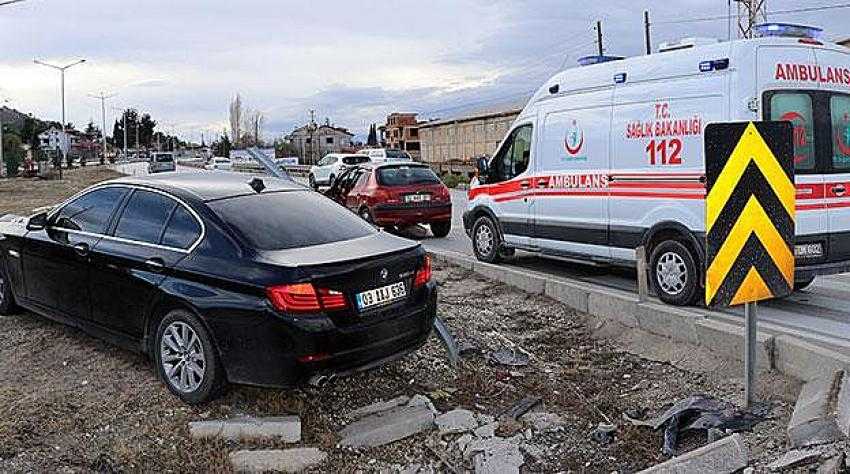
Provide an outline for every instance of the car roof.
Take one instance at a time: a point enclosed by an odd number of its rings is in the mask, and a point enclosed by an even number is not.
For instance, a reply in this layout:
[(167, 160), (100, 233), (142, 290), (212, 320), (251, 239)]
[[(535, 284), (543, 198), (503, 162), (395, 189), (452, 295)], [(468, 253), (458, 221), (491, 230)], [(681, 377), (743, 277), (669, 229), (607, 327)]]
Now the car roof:
[(265, 187), (262, 192), (299, 191), (305, 191), (309, 189), (291, 180), (264, 175), (230, 172), (200, 172), (191, 172), (164, 173), (155, 175), (119, 178), (108, 181), (102, 184), (123, 184), (153, 188), (186, 199), (206, 202), (239, 196), (256, 194), (249, 184), (253, 179), (258, 178), (262, 180)]
[(399, 160), (397, 161), (391, 161), (378, 163), (364, 164), (361, 166), (369, 168), (378, 169), (392, 167), (398, 167), (402, 166), (411, 167), (415, 167), (430, 168), (428, 165), (420, 162), (416, 162), (403, 160)]

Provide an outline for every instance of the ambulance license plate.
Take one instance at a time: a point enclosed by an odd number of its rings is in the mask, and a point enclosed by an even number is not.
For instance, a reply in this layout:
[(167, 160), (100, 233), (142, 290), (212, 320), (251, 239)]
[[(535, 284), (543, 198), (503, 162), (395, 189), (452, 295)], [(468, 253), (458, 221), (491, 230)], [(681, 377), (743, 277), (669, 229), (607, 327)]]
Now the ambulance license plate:
[(399, 282), (393, 284), (359, 293), (356, 296), (357, 307), (361, 310), (393, 302), (406, 297), (406, 290), (404, 282)]
[(811, 243), (795, 244), (795, 257), (800, 258), (818, 258), (823, 256), (823, 244), (818, 242), (819, 243)]

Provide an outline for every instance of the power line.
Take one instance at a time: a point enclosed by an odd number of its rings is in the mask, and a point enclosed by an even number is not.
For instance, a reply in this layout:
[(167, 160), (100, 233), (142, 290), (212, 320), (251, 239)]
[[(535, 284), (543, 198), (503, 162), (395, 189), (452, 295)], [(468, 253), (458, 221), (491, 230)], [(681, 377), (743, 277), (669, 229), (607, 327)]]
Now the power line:
[[(844, 4), (840, 4), (792, 9), (770, 11), (771, 16), (824, 11), (838, 9), (850, 8), (850, 3), (846, 3)], [(736, 19), (738, 15), (724, 15), (720, 16), (701, 17), (677, 20), (672, 20), (653, 22), (656, 25), (682, 24), (704, 22), (727, 20)]]

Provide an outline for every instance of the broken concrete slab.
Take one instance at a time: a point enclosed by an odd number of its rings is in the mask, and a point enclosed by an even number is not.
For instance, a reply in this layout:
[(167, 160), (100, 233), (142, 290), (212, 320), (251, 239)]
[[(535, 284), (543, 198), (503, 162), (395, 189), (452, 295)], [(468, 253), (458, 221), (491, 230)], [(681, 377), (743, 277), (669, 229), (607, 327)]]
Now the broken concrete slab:
[(373, 447), (385, 445), (430, 429), (434, 427), (434, 414), (427, 406), (408, 406), (395, 408), (368, 416), (348, 425), (339, 432), (341, 438), (340, 445), (355, 447)]
[(439, 414), (434, 405), (432, 401), (426, 396), (419, 394), (413, 396), (407, 404), (408, 407), (425, 407), (429, 409), (431, 413), (435, 415)]
[(473, 412), (463, 409), (454, 409), (436, 417), (435, 422), (438, 428), (440, 436), (451, 434), (470, 432), (478, 427), (478, 423)]
[(326, 453), (316, 448), (293, 448), (284, 450), (242, 450), (231, 453), (230, 458), (231, 465), (236, 472), (260, 473), (265, 472), (281, 472), (292, 473), (299, 472), (324, 462), (327, 457)]
[(689, 452), (681, 456), (674, 458), (645, 470), (641, 473), (659, 474), (693, 472), (732, 473), (745, 468), (749, 461), (749, 452), (743, 437), (739, 434), (735, 434)]
[(564, 425), (564, 421), (563, 418), (556, 414), (545, 412), (529, 412), (520, 417), (520, 421), (521, 421), (532, 427), (539, 432), (544, 432), (552, 430)]
[(804, 384), (799, 395), (788, 426), (788, 436), (792, 447), (802, 447), (826, 443), (835, 442), (844, 436), (839, 429), (835, 413), (835, 408), (838, 402), (838, 389), (841, 385), (845, 374), (841, 371), (836, 371), (830, 376), (816, 378)]
[(519, 473), (519, 469), (524, 463), (524, 457), (520, 450), (518, 440), (495, 437), (483, 439), (477, 439), (470, 442), (465, 451), (465, 458), (472, 457), (476, 474), (504, 474)]
[(499, 424), (498, 422), (493, 422), (481, 426), (473, 431), (473, 433), (476, 437), (483, 438), (489, 438), (495, 436), (496, 429), (498, 428)]
[(842, 452), (837, 455), (832, 457), (821, 464), (816, 473), (817, 474), (839, 474), (845, 472), (845, 454)]
[(410, 401), (410, 397), (406, 396), (401, 396), (385, 401), (381, 401), (365, 406), (359, 408), (352, 411), (347, 414), (347, 417), (354, 420), (370, 415), (400, 406), (405, 405)]
[(285, 442), (299, 442), (301, 437), (301, 422), (298, 416), (283, 416), (281, 417), (269, 417), (261, 418), (247, 417), (219, 420), (198, 421), (189, 423), (190, 436), (195, 439), (205, 439), (216, 438), (228, 440), (253, 439), (273, 439)]
[(779, 472), (812, 464), (818, 461), (821, 455), (821, 451), (818, 449), (805, 449), (801, 450), (793, 450), (786, 453), (781, 457), (772, 463), (768, 465), (768, 469), (774, 472)]

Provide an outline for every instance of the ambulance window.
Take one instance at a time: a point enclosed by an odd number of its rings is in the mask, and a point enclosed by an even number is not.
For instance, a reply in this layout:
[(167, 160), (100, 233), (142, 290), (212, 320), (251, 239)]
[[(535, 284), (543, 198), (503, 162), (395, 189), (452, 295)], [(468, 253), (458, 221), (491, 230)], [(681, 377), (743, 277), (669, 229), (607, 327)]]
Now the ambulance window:
[(524, 125), (514, 130), (494, 158), (491, 166), (492, 172), (487, 182), (499, 182), (511, 179), (526, 171), (530, 158), (532, 131), (532, 125)]
[(850, 169), (850, 96), (842, 95), (833, 95), (830, 101), (832, 132), (833, 154), (832, 162), (834, 170), (846, 170)]
[(816, 165), (816, 156), (814, 136), (814, 124), (812, 98), (808, 93), (777, 93), (771, 97), (770, 102), (771, 120), (780, 121), (790, 121), (793, 125), (795, 153), (795, 169), (801, 171), (814, 170)]

